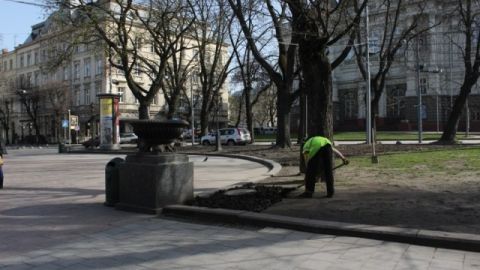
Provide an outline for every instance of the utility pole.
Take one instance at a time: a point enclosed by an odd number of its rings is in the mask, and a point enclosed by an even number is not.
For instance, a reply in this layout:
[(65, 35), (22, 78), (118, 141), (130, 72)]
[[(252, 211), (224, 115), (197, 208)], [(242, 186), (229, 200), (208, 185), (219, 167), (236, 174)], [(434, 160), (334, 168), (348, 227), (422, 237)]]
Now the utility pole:
[(371, 113), (371, 85), (370, 76), (369, 47), (369, 9), (367, 4), (365, 8), (366, 17), (365, 21), (366, 25), (366, 60), (367, 80), (366, 85), (367, 83), (366, 92), (366, 144), (368, 145), (372, 143), (372, 135), (371, 130), (372, 132)]
[(466, 115), (466, 122), (465, 133), (465, 137), (469, 137), (470, 123), (470, 117), (468, 101), (468, 96), (465, 103)]
[(422, 95), (420, 85), (420, 75), (419, 54), (419, 40), (417, 36), (416, 49), (416, 67), (417, 95), (418, 102), (417, 107), (417, 114), (418, 140), (421, 145), (422, 142), (422, 113)]
[(194, 113), (194, 106), (193, 89), (193, 77), (191, 77), (190, 87), (191, 101), (191, 133), (192, 139), (191, 137), (192, 143), (192, 147), (195, 143), (195, 131), (194, 120), (195, 122)]

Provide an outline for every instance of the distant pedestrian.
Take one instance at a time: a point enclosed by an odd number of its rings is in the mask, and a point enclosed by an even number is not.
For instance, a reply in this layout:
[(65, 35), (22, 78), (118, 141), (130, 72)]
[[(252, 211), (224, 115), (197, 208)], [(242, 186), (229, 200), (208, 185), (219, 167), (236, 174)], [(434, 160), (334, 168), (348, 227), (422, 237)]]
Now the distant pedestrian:
[(305, 181), (305, 192), (298, 196), (300, 197), (307, 198), (312, 198), (315, 188), (315, 184), (318, 176), (320, 173), (322, 180), (326, 182), (327, 192), (327, 197), (332, 197), (334, 194), (333, 158), (333, 152), (335, 152), (342, 160), (344, 164), (348, 164), (348, 160), (344, 157), (342, 153), (334, 147), (329, 139), (321, 136), (315, 136), (308, 139), (305, 143), (302, 150), (304, 159), (306, 164)]
[(4, 154), (6, 154), (6, 149), (5, 144), (3, 140), (0, 140), (0, 189), (3, 189), (4, 177), (3, 172), (4, 158)]

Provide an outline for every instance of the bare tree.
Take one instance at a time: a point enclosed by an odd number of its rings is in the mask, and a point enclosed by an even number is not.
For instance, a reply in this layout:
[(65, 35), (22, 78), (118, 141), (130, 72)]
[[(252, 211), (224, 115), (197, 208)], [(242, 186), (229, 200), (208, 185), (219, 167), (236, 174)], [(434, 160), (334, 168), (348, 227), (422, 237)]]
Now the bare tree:
[(21, 80), (19, 90), (16, 92), (22, 105), (26, 112), (35, 132), (35, 143), (38, 144), (39, 142), (40, 131), (39, 120), (39, 114), (41, 107), (41, 102), (42, 96), (40, 91), (38, 87), (30, 87), (26, 84), (22, 84)]
[(192, 11), (196, 19), (196, 23), (193, 31), (194, 38), (197, 61), (198, 65), (196, 67), (199, 77), (199, 83), (201, 99), (200, 120), (201, 133), (204, 134), (208, 131), (209, 115), (218, 104), (217, 102), (225, 82), (231, 70), (229, 67), (234, 55), (229, 55), (226, 50), (227, 48), (226, 43), (228, 36), (232, 19), (228, 12), (227, 6), (224, 0), (200, 0), (191, 2)]
[[(376, 9), (371, 11), (372, 17), (377, 17), (376, 28), (378, 36), (378, 44), (376, 44), (374, 53), (377, 55), (378, 64), (372, 66), (370, 83), (373, 96), (371, 102), (372, 114), (371, 112), (372, 127), (375, 131), (376, 127), (375, 121), (379, 111), (379, 102), (384, 92), (388, 74), (396, 60), (399, 50), (413, 39), (426, 32), (434, 26), (424, 26), (420, 25), (422, 20), (426, 2), (419, 1), (399, 0), (384, 0), (379, 2)], [(365, 41), (362, 37), (366, 33), (358, 29), (356, 33), (357, 46), (353, 46), (359, 69), (364, 80), (367, 80), (367, 74), (366, 65), (364, 57), (367, 53), (367, 48)], [(415, 10), (415, 15), (408, 20), (403, 14), (407, 13), (407, 9)]]
[(256, 141), (255, 140), (253, 127), (254, 121), (253, 112), (253, 108), (259, 100), (260, 95), (270, 88), (272, 84), (268, 76), (261, 67), (251, 57), (251, 51), (245, 47), (242, 55), (238, 48), (233, 48), (234, 53), (238, 67), (237, 71), (233, 79), (242, 84), (242, 92), (241, 96), (243, 100), (240, 104), (239, 109), (239, 119), (240, 119), (242, 107), (245, 107), (245, 116), (247, 127), (252, 135), (252, 142)]
[[(269, 0), (260, 1), (256, 0), (241, 1), (239, 0), (228, 0), (229, 3), (239, 23), (252, 54), (255, 59), (268, 74), (271, 80), (276, 87), (277, 91), (277, 117), (278, 131), (276, 139), (276, 145), (283, 148), (291, 146), (290, 133), (290, 112), (293, 101), (298, 97), (299, 91), (294, 91), (293, 87), (296, 71), (295, 71), (298, 41), (298, 35), (291, 35), (288, 24), (288, 6), (285, 1), (276, 2)], [(277, 51), (275, 60), (272, 60), (270, 56), (265, 54), (262, 49), (265, 45), (263, 38), (269, 31), (274, 31), (275, 44), (271, 44)], [(251, 11), (255, 11), (255, 19), (249, 15)], [(265, 21), (271, 20), (266, 25)], [(251, 23), (252, 19), (256, 22)]]
[(277, 92), (274, 85), (273, 85), (265, 91), (258, 95), (257, 94), (258, 100), (253, 108), (254, 120), (258, 125), (262, 126), (275, 126), (276, 122), (277, 108)]
[[(6, 140), (6, 144), (10, 144), (9, 133), (10, 130), (11, 116), (13, 112), (11, 99), (7, 97), (3, 97), (5, 98), (0, 99), (0, 123), (3, 128), (5, 132)], [(12, 138), (13, 140), (13, 135)]]
[(166, 78), (165, 84), (163, 84), (162, 89), (165, 101), (168, 106), (168, 110), (166, 114), (167, 119), (171, 119), (176, 115), (179, 102), (183, 97), (190, 105), (186, 88), (189, 77), (191, 79), (192, 68), (194, 57), (186, 58), (186, 52), (193, 49), (189, 48), (185, 37), (181, 37), (178, 43), (173, 44), (176, 52), (171, 55), (170, 62), (167, 66), (165, 74)]
[(464, 40), (455, 43), (456, 47), (461, 51), (464, 65), (464, 78), (459, 93), (454, 102), (454, 105), (448, 119), (442, 135), (439, 141), (441, 143), (454, 143), (458, 127), (460, 117), (465, 106), (467, 99), (471, 92), (473, 87), (477, 82), (480, 75), (480, 29), (479, 25), (480, 17), (480, 2), (473, 0), (457, 0), (452, 2), (455, 6), (455, 18), (459, 18), (458, 29), (458, 35)]
[[(195, 20), (185, 15), (189, 7), (184, 1), (168, 0), (146, 0), (139, 3), (133, 0), (123, 0), (101, 1), (91, 3), (85, 0), (78, 0), (76, 4), (72, 2), (62, 2), (61, 8), (71, 11), (62, 13), (61, 22), (65, 23), (63, 32), (71, 35), (80, 32), (90, 34), (90, 38), (84, 39), (104, 45), (106, 56), (111, 67), (121, 70), (124, 74), (128, 87), (139, 103), (139, 119), (147, 119), (151, 116), (149, 108), (155, 97), (163, 87), (165, 74), (170, 57), (182, 49), (176, 46), (189, 30)], [(143, 76), (148, 76), (150, 84), (144, 84)], [(66, 49), (75, 48), (75, 46), (70, 46)]]
[(229, 95), (229, 111), (230, 109), (229, 118), (229, 122), (234, 123), (233, 126), (238, 127), (241, 123), (244, 118), (243, 110), (244, 104), (243, 91), (237, 91), (235, 92), (231, 92)]
[(61, 121), (63, 116), (70, 106), (71, 101), (71, 97), (69, 89), (69, 85), (64, 81), (51, 81), (41, 86), (39, 91), (41, 91), (42, 95), (46, 97), (47, 104), (44, 104), (53, 110), (53, 121), (55, 126), (54, 131), (54, 136), (56, 141), (59, 142), (61, 141)]
[[(368, 0), (342, 0), (338, 1), (296, 0), (288, 0), (287, 2), (292, 15), (291, 21), (292, 29), (292, 38), (298, 42), (299, 58), (307, 97), (308, 131), (308, 136), (320, 135), (332, 138), (333, 134), (332, 70), (336, 68), (346, 57), (350, 51), (354, 41), (356, 27), (360, 21), (362, 13)], [(342, 40), (346, 40), (344, 47), (332, 62), (329, 53), (333, 52), (328, 48)], [(351, 8), (355, 6), (359, 8)]]

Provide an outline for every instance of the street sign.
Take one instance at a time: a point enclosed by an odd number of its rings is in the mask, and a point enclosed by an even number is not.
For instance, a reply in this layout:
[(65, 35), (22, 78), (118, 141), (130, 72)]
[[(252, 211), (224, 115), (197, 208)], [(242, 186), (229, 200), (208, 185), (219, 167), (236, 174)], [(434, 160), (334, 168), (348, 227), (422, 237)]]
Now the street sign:
[(68, 126), (68, 120), (64, 119), (66, 120), (62, 120), (62, 128), (67, 128)]

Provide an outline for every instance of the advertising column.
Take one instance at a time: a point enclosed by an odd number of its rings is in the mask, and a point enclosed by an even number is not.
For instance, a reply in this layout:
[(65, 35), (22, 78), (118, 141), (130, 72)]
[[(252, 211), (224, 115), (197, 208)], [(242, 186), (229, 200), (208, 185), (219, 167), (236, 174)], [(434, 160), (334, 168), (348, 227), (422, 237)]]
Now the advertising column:
[(119, 143), (120, 139), (119, 132), (119, 94), (98, 94), (100, 107), (100, 149), (120, 149)]

